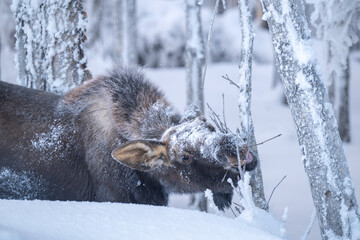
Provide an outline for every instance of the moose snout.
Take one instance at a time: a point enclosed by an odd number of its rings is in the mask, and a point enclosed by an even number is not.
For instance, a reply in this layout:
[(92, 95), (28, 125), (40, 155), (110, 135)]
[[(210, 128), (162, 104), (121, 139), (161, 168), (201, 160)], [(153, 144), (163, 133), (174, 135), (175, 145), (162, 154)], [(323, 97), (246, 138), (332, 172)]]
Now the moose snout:
[(256, 165), (256, 158), (252, 152), (250, 152), (247, 145), (245, 145), (237, 147), (237, 153), (236, 151), (231, 153), (226, 154), (226, 157), (228, 161), (226, 169), (238, 168), (239, 166), (239, 161), (241, 166), (245, 166), (247, 171), (248, 170), (252, 170)]

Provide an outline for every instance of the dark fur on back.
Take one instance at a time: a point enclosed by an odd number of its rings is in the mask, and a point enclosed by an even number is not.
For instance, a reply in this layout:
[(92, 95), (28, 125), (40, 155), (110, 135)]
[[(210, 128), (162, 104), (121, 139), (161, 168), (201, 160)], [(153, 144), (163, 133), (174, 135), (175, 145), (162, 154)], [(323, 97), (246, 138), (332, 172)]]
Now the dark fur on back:
[[(176, 133), (179, 138), (184, 134), (179, 130), (193, 125), (205, 136), (211, 136), (219, 142), (232, 138), (214, 135), (214, 129), (202, 118), (190, 118), (182, 117), (167, 101), (164, 96), (156, 87), (145, 80), (142, 74), (133, 70), (118, 71), (114, 70), (107, 74), (78, 87), (63, 96), (59, 96), (6, 83), (0, 81), (0, 198), (103, 201), (126, 202), (160, 205), (167, 205), (168, 194), (172, 192), (191, 192), (202, 191), (208, 188), (216, 190), (214, 199), (220, 209), (229, 205), (232, 195), (232, 190), (228, 183), (220, 183), (225, 173), (234, 179), (239, 174), (223, 169), (230, 164), (225, 149), (218, 152), (214, 151), (215, 160), (207, 159), (200, 152), (201, 146), (188, 144), (195, 162), (187, 163), (181, 162), (185, 153), (181, 147), (172, 142), (177, 137), (170, 134)], [(136, 155), (143, 148), (154, 152), (151, 156), (160, 155), (150, 161), (160, 166), (151, 171), (145, 171), (137, 169), (137, 159), (133, 159), (133, 168), (128, 163), (120, 164), (122, 156), (115, 161), (111, 153), (120, 146), (133, 146), (138, 148)]]

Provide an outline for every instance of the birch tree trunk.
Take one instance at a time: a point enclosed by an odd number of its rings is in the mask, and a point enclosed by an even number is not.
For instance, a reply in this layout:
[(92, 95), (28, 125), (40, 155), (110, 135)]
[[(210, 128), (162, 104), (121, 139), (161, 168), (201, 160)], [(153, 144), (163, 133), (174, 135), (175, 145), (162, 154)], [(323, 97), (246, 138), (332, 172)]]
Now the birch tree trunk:
[(30, 0), (23, 0), (21, 1), (13, 1), (12, 10), (15, 15), (16, 23), (16, 62), (19, 73), (18, 82), (22, 85), (32, 88), (39, 89), (61, 94), (78, 85), (88, 79), (90, 75), (86, 67), (87, 61), (84, 55), (83, 48), (85, 37), (86, 14), (83, 10), (83, 5), (81, 0), (58, 1), (46, 0), (40, 0), (35, 2)]
[(137, 30), (136, 23), (137, 25), (136, 16), (136, 0), (113, 0), (114, 7), (113, 12), (114, 46), (114, 55), (113, 59), (115, 64), (118, 66), (135, 65), (137, 62)]
[(204, 53), (204, 43), (202, 34), (201, 17), (201, 9), (200, 0), (186, 0), (186, 63), (187, 95), (187, 104), (194, 104), (204, 113), (204, 99), (202, 85), (202, 75), (204, 63), (205, 54)]
[[(192, 104), (196, 106), (204, 113), (204, 98), (202, 84), (202, 78), (204, 62), (205, 58), (204, 49), (204, 44), (202, 32), (201, 19), (201, 7), (200, 0), (185, 0), (186, 2), (186, 63), (186, 70), (187, 92), (187, 105)], [(207, 201), (203, 192), (196, 194), (191, 194), (191, 205), (193, 205), (197, 208), (202, 211), (207, 211)]]
[(305, 170), (309, 179), (312, 195), (318, 218), (323, 239), (360, 239), (359, 232), (360, 224), (358, 208), (356, 199), (336, 121), (326, 88), (317, 71), (316, 61), (313, 56), (313, 49), (309, 30), (305, 16), (303, 2), (294, 0), (262, 0), (264, 12), (269, 25), (281, 79), (284, 85), (286, 95), (296, 128)]
[(247, 139), (247, 143), (251, 150), (256, 156), (258, 160), (258, 166), (250, 174), (250, 184), (252, 188), (253, 199), (256, 206), (265, 210), (269, 209), (264, 194), (263, 182), (258, 152), (255, 139), (253, 122), (251, 114), (251, 97), (252, 85), (251, 80), (252, 68), (253, 46), (254, 35), (253, 35), (251, 14), (248, 0), (238, 0), (241, 29), (241, 47), (242, 45), (241, 54), (240, 67), (239, 94), (239, 99), (238, 103), (239, 107), (241, 132), (244, 134), (243, 138)]

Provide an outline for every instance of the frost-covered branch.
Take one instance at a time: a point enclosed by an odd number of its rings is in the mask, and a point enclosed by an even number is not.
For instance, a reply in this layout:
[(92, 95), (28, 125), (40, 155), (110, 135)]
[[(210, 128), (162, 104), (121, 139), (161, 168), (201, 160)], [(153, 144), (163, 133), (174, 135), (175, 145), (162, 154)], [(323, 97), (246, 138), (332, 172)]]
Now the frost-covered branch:
[(360, 239), (360, 223), (357, 203), (344, 152), (333, 110), (329, 100), (326, 88), (317, 71), (317, 63), (313, 55), (313, 49), (309, 30), (305, 16), (303, 2), (294, 0), (262, 0), (264, 12), (264, 17), (268, 22), (273, 42), (278, 67), (288, 102), (296, 128), (305, 170), (309, 179), (313, 199), (320, 225), (322, 239)]
[(307, 240), (310, 233), (312, 229), (316, 219), (316, 211), (314, 208), (314, 210), (311, 217), (310, 222), (305, 231), (302, 237), (301, 236), (301, 240)]
[(16, 63), (19, 73), (18, 82), (23, 85), (32, 88), (40, 89), (57, 93), (63, 93), (76, 86), (88, 79), (90, 75), (86, 67), (87, 61), (84, 55), (84, 49), (86, 18), (86, 14), (83, 10), (83, 4), (81, 0), (56, 1), (48, 0), (40, 0), (36, 1), (26, 0), (14, 0), (11, 7), (16, 19)]
[(251, 113), (251, 93), (252, 89), (251, 82), (252, 60), (253, 54), (253, 43), (254, 37), (253, 35), (251, 14), (248, 0), (238, 0), (241, 28), (241, 45), (242, 47), (241, 52), (240, 69), (239, 67), (240, 79), (238, 84), (239, 92), (239, 97), (238, 101), (240, 120), (240, 126), (243, 139), (247, 139), (247, 143), (253, 154), (255, 154), (258, 160), (258, 165), (255, 170), (251, 174), (251, 178), (250, 183), (254, 191), (252, 191), (255, 204), (258, 207), (267, 210), (268, 208), (264, 193), (262, 176), (258, 151), (257, 150), (253, 124)]
[(313, 5), (314, 9), (313, 13), (311, 15), (311, 24), (316, 27), (316, 36), (328, 44), (325, 54), (327, 67), (324, 73), (325, 83), (329, 86), (334, 83), (332, 82), (331, 75), (341, 76), (348, 65), (347, 60), (351, 46), (359, 41), (359, 37), (358, 34), (360, 30), (360, 1), (356, 0), (342, 1), (344, 0), (306, 0), (307, 3)]

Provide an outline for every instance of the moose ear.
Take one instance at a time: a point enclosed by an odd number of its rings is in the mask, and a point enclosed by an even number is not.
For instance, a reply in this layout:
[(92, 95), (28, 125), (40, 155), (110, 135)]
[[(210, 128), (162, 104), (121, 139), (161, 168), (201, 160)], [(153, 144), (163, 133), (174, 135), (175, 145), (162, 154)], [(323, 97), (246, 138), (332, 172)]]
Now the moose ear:
[(112, 152), (112, 157), (117, 161), (121, 163), (130, 168), (141, 171), (149, 171), (163, 165), (169, 165), (167, 150), (166, 145), (160, 141), (144, 140), (133, 140), (135, 141), (130, 141), (120, 146)]
[(195, 105), (193, 104), (189, 104), (191, 105), (187, 106), (184, 112), (183, 116), (181, 120), (181, 124), (183, 122), (194, 120), (194, 119), (202, 116), (201, 110)]

